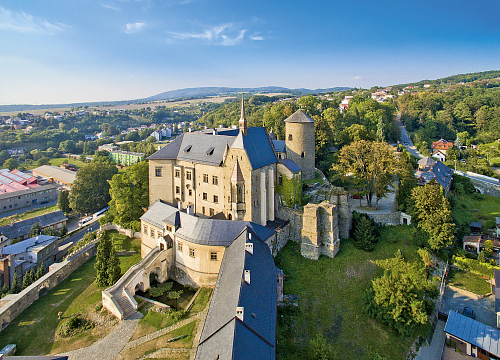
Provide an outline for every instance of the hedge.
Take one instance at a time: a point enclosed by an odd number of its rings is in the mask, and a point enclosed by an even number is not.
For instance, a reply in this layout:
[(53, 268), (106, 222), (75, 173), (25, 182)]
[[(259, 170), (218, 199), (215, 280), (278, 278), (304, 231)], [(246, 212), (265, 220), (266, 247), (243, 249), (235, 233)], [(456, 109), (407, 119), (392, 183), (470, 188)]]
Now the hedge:
[(461, 268), (461, 269), (469, 271), (483, 276), (487, 276), (491, 278), (494, 276), (494, 269), (499, 269), (499, 267), (491, 265), (487, 263), (482, 263), (477, 260), (473, 259), (466, 258), (459, 256), (455, 255), (453, 258), (453, 263)]

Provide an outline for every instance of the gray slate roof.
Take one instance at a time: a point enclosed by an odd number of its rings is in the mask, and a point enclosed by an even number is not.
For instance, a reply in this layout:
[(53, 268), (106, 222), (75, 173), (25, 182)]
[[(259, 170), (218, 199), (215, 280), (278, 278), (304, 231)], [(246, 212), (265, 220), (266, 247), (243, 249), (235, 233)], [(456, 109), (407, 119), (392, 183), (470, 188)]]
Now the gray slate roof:
[(314, 123), (315, 121), (308, 115), (301, 110), (298, 110), (286, 119), (284, 120), (285, 122), (300, 123)]
[(430, 166), (434, 166), (437, 162), (437, 161), (428, 156), (423, 158), (418, 161), (418, 165), (424, 166), (425, 167)]
[[(196, 355), (196, 359), (202, 360), (209, 359), (275, 359), (276, 303), (277, 271), (271, 254), (267, 245), (258, 239), (251, 230), (245, 229), (226, 250), (223, 259)], [(236, 317), (236, 307), (243, 307), (243, 321)], [(250, 270), (250, 285), (244, 281), (244, 270)], [(247, 242), (253, 243), (253, 255), (244, 249)]]
[(160, 201), (157, 201), (150, 207), (146, 213), (141, 216), (141, 220), (163, 229), (164, 222), (174, 225), (171, 220), (178, 218), (179, 226), (175, 233), (175, 235), (197, 244), (219, 246), (229, 246), (240, 232), (246, 227), (250, 228), (258, 237), (264, 241), (271, 236), (274, 235), (274, 231), (263, 226), (246, 221), (235, 221), (199, 218), (180, 211), (176, 208)]
[(7, 225), (0, 228), (0, 233), (10, 239), (14, 239), (29, 234), (32, 227), (37, 221), (42, 229), (49, 226), (63, 221), (67, 221), (67, 218), (61, 210), (59, 210), (29, 219), (15, 223), (11, 225)]
[(429, 168), (425, 171), (416, 171), (414, 175), (418, 178), (421, 178), (423, 185), (428, 183), (434, 179), (447, 191), (450, 189), (452, 180), (453, 170), (449, 168), (441, 162), (437, 161), (434, 165)]
[(44, 235), (41, 235), (24, 240), (12, 245), (7, 246), (3, 248), (3, 254), (7, 255), (11, 255), (20, 254), (26, 252), (30, 248), (35, 246), (47, 245), (57, 240), (59, 237)]
[(471, 344), (483, 349), (496, 356), (500, 356), (500, 331), (487, 325), (481, 323), (475, 320), (453, 311), (450, 311), (445, 327), (444, 331), (449, 334)]
[[(200, 132), (184, 133), (152, 155), (147, 159), (156, 160), (162, 160), (175, 159), (218, 166), (222, 163), (225, 150), (227, 146), (245, 149), (253, 170), (278, 162), (265, 129), (261, 127), (253, 127), (247, 129), (247, 135), (242, 135), (242, 132), (228, 131), (221, 132), (225, 135), (213, 135), (208, 132)], [(234, 133), (238, 135), (226, 135)]]
[(476, 222), (474, 221), (470, 223), (470, 227), (481, 228), (483, 227), (483, 224), (480, 222)]
[(301, 171), (301, 168), (293, 161), (289, 159), (283, 159), (279, 161), (282, 164), (289, 170), (293, 173), (296, 173)]

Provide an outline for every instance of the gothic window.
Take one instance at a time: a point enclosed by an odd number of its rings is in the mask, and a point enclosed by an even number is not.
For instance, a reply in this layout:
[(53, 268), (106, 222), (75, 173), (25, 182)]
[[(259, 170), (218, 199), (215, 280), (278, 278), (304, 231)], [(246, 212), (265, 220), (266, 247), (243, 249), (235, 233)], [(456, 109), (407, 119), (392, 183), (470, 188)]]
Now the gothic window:
[(305, 157), (305, 153), (303, 151), (301, 154), (301, 158), (304, 158)]

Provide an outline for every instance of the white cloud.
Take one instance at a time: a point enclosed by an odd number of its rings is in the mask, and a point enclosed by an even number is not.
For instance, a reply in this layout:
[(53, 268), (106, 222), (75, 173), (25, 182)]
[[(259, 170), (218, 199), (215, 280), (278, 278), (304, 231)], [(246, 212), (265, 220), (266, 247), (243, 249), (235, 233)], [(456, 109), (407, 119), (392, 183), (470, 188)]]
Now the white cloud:
[(137, 23), (128, 23), (126, 24), (126, 28), (124, 31), (129, 34), (131, 34), (137, 32), (146, 25), (145, 23), (141, 23), (135, 22)]
[(356, 76), (351, 79), (358, 80), (359, 80), (363, 78), (362, 76)]
[(102, 7), (117, 11), (121, 10), (117, 7), (112, 5), (101, 3), (101, 5)]
[(256, 34), (251, 36), (250, 35), (250, 39), (256, 41), (261, 41), (265, 39), (261, 36)]
[(47, 34), (51, 35), (62, 32), (71, 27), (65, 24), (59, 23), (51, 23), (47, 21), (22, 12), (12, 12), (0, 6), (0, 30), (9, 31), (14, 31), (24, 33)]
[(226, 46), (230, 46), (239, 44), (242, 40), (246, 31), (247, 30), (241, 30), (236, 38), (229, 38), (228, 36), (224, 35), (222, 35), (223, 40), (221, 44), (221, 45)]
[[(238, 44), (243, 40), (246, 30), (240, 30), (237, 36), (233, 37), (231, 35), (232, 23), (226, 23), (206, 29), (201, 32), (196, 33), (188, 32), (181, 33), (177, 32), (169, 32), (175, 39), (180, 40), (197, 39), (201, 39), (214, 44), (218, 45), (229, 46)], [(167, 42), (171, 42), (168, 39)]]

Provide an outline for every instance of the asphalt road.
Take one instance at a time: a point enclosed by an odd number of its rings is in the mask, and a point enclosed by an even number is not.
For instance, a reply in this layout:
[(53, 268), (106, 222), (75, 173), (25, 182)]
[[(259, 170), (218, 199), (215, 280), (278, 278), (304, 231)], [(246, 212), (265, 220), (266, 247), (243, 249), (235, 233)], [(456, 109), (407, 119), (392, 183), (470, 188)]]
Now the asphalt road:
[(89, 232), (92, 232), (99, 229), (100, 226), (98, 221), (94, 221), (96, 222), (92, 223), (83, 231), (70, 237), (63, 242), (60, 243), (59, 246), (64, 245), (71, 242), (74, 243), (82, 239), (85, 234)]

